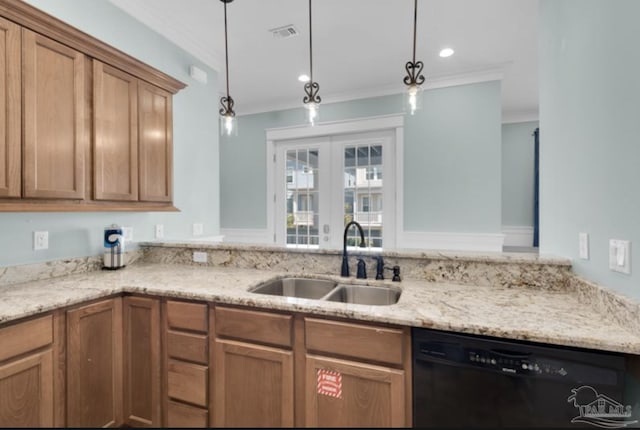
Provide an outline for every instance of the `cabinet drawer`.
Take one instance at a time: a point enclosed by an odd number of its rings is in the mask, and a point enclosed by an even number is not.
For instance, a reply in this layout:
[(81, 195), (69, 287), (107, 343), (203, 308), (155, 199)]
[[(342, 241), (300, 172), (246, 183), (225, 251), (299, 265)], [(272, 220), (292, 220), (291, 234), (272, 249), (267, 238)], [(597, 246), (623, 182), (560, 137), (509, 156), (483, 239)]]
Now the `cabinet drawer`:
[(207, 333), (208, 332), (207, 309), (207, 305), (200, 303), (194, 303), (175, 301), (167, 301), (166, 307), (167, 311), (167, 318), (169, 327), (177, 329), (190, 330)]
[(208, 411), (206, 410), (183, 404), (171, 401), (168, 402), (167, 419), (167, 426), (170, 428), (204, 428), (208, 427)]
[(306, 348), (311, 351), (324, 352), (349, 357), (399, 365), (403, 365), (403, 331), (399, 329), (394, 329), (382, 327), (309, 318), (305, 318), (305, 335)]
[(168, 396), (173, 399), (180, 400), (203, 407), (207, 407), (207, 382), (208, 368), (197, 364), (185, 363), (170, 360), (168, 364)]
[(292, 346), (292, 315), (287, 315), (240, 309), (221, 307), (215, 307), (215, 321), (216, 333), (219, 335), (269, 344), (288, 347)]
[(176, 332), (169, 330), (167, 334), (167, 349), (169, 357), (179, 359), (195, 362), (206, 365), (208, 364), (208, 359), (207, 336), (197, 334), (180, 332)]
[(0, 329), (0, 362), (10, 358), (53, 343), (53, 319), (51, 315), (46, 316)]

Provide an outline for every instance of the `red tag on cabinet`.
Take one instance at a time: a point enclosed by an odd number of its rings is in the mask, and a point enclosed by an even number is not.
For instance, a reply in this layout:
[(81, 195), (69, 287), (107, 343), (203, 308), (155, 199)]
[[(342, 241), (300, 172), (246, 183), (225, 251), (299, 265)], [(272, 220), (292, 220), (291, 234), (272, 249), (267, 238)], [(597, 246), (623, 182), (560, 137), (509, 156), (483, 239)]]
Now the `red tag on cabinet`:
[(342, 376), (339, 372), (322, 369), (317, 369), (317, 390), (318, 394), (325, 395), (337, 398), (341, 398), (342, 392)]

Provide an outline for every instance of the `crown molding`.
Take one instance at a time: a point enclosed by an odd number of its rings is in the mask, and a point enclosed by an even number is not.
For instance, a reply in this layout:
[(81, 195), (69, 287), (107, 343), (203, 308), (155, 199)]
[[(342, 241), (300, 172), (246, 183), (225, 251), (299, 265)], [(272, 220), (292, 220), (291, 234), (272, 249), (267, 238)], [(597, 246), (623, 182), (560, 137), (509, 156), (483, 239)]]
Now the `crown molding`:
[[(502, 80), (504, 76), (504, 68), (501, 66), (487, 69), (473, 71), (449, 75), (441, 75), (428, 78), (428, 83), (424, 85), (424, 90), (430, 90), (455, 86)], [(405, 90), (403, 86), (394, 84), (380, 87), (365, 89), (361, 89), (338, 93), (331, 93), (322, 96), (322, 105), (361, 99), (379, 97), (402, 93)], [(302, 94), (299, 100), (291, 101), (283, 101), (259, 105), (240, 110), (237, 110), (237, 115), (242, 116), (268, 112), (300, 108), (302, 105)]]
[(525, 122), (530, 122), (539, 121), (539, 113), (538, 109), (533, 109), (529, 110), (509, 111), (502, 112), (502, 124), (520, 123)]
[(128, 0), (108, 0), (115, 6), (123, 11), (130, 16), (161, 35), (176, 45), (218, 72), (224, 63), (221, 60), (225, 57), (219, 52), (203, 42), (203, 41), (193, 37), (189, 32), (182, 29), (177, 25), (175, 21), (168, 19), (156, 10), (144, 7), (142, 3)]

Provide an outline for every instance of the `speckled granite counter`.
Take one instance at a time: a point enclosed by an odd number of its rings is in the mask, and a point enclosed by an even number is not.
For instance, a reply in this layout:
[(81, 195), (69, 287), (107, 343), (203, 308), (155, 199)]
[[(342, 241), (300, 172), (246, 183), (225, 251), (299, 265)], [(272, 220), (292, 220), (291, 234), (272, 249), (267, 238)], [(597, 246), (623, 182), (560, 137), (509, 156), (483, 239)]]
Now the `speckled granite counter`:
[[(431, 282), (421, 279), (404, 279), (402, 283), (368, 280), (369, 284), (386, 283), (402, 288), (402, 294), (397, 304), (389, 306), (367, 306), (263, 295), (247, 292), (248, 288), (278, 276), (293, 276), (296, 272), (232, 267), (183, 265), (145, 262), (135, 264), (117, 272), (97, 271), (0, 287), (0, 323), (110, 295), (125, 292), (252, 306), (267, 309), (295, 311), (361, 320), (446, 330), (555, 344), (640, 354), (640, 334), (592, 306), (585, 305), (573, 288), (544, 288), (496, 283), (492, 285), (464, 285), (447, 282)], [(342, 283), (346, 279), (335, 276), (324, 275)], [(314, 277), (307, 271), (300, 276)], [(348, 282), (358, 283), (353, 277)]]

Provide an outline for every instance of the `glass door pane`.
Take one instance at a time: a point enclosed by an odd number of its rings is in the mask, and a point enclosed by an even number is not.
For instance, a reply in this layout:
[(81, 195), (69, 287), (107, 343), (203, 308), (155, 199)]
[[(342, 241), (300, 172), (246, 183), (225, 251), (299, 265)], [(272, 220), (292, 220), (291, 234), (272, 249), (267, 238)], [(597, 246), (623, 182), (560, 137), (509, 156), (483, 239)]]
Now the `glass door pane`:
[(315, 247), (319, 245), (319, 238), (320, 232), (319, 225), (320, 197), (319, 193), (320, 187), (319, 150), (315, 148), (299, 148), (286, 150), (285, 200), (286, 210), (286, 244), (290, 246), (306, 246)]
[[(344, 152), (344, 226), (352, 220), (357, 221), (364, 230), (367, 247), (382, 247), (383, 185), (383, 154), (381, 145), (358, 145), (345, 147)], [(349, 229), (347, 245), (352, 246), (358, 246), (360, 241), (357, 228)]]

